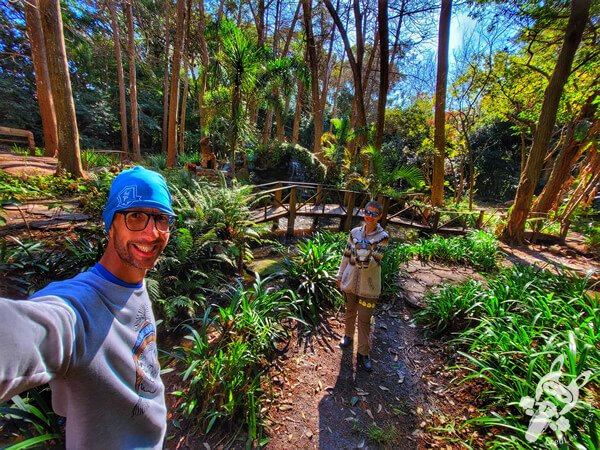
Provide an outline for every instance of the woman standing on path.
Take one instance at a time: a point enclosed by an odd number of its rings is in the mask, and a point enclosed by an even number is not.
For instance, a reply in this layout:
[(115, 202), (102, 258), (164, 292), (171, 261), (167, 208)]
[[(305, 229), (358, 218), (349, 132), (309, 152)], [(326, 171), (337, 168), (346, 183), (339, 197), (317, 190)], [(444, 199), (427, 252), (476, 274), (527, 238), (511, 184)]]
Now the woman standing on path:
[(345, 324), (345, 334), (340, 343), (340, 347), (345, 348), (351, 345), (354, 334), (356, 321), (358, 316), (358, 342), (357, 365), (368, 372), (372, 371), (372, 363), (370, 358), (371, 344), (371, 324), (374, 310), (381, 291), (381, 262), (389, 237), (387, 232), (377, 223), (381, 218), (382, 206), (379, 202), (371, 201), (365, 206), (364, 217), (365, 225), (351, 229), (348, 241), (337, 276), (338, 286), (344, 294), (346, 311)]

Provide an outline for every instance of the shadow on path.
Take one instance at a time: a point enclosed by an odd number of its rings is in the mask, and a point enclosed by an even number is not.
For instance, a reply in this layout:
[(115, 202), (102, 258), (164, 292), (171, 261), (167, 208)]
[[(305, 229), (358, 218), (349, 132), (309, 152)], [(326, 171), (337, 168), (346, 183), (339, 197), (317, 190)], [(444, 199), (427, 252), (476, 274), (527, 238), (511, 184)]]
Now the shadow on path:
[(424, 410), (425, 395), (420, 387), (420, 371), (414, 369), (414, 364), (409, 361), (411, 348), (419, 339), (418, 332), (407, 323), (403, 322), (398, 311), (385, 310), (381, 308), (376, 312), (373, 353), (374, 370), (371, 374), (355, 367), (356, 352), (354, 345), (344, 350), (337, 348), (341, 355), (339, 370), (335, 383), (321, 399), (318, 406), (319, 422), (319, 439), (318, 448), (324, 450), (353, 449), (360, 448), (369, 449), (390, 448), (402, 450), (417, 449), (418, 436), (414, 434), (419, 422), (418, 413)]

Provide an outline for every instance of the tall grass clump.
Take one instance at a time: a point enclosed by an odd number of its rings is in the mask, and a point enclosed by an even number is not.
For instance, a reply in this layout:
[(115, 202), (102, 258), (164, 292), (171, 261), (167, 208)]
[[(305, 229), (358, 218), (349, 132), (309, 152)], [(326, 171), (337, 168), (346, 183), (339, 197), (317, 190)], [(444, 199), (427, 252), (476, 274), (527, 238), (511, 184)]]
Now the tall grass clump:
[(410, 245), (392, 242), (386, 248), (381, 262), (382, 274), (382, 289), (381, 296), (382, 298), (391, 297), (399, 291), (398, 282), (398, 276), (400, 264), (408, 262), (412, 257), (411, 249)]
[(49, 406), (45, 399), (50, 389), (46, 386), (40, 386), (31, 389), (24, 394), (15, 396), (8, 402), (0, 403), (0, 417), (7, 429), (12, 425), (21, 438), (17, 443), (1, 448), (12, 449), (41, 448), (42, 444), (45, 448), (57, 448), (64, 445), (64, 434), (60, 422), (60, 417), (55, 414)]
[[(456, 309), (469, 313), (471, 327), (463, 331), (454, 341), (464, 359), (460, 366), (467, 374), (462, 381), (477, 380), (485, 386), (479, 397), (483, 403), (479, 417), (468, 420), (464, 426), (495, 429), (488, 442), (490, 448), (567, 448), (567, 444), (574, 448), (596, 448), (600, 447), (598, 378), (600, 374), (600, 313), (598, 294), (588, 291), (589, 279), (567, 272), (556, 274), (530, 266), (516, 265), (488, 278), (486, 286), (481, 285), (469, 301)], [(443, 289), (431, 296), (427, 313), (421, 314), (430, 320), (430, 327), (436, 328), (454, 313), (449, 314), (451, 298), (461, 296), (465, 287), (470, 291), (475, 285), (471, 281), (456, 287)], [(462, 305), (463, 299), (455, 298), (454, 305)], [(578, 392), (578, 399), (568, 395)]]
[(298, 313), (302, 321), (312, 326), (318, 325), (321, 315), (330, 309), (342, 307), (342, 297), (337, 287), (337, 273), (347, 237), (342, 234), (335, 234), (327, 232), (319, 232), (312, 238), (299, 243), (294, 251), (285, 258), (284, 265), (284, 274), (292, 290), (298, 294)]
[(434, 335), (438, 335), (450, 328), (454, 330), (464, 329), (473, 318), (470, 312), (477, 301), (482, 290), (482, 286), (480, 282), (473, 280), (469, 280), (459, 285), (443, 284), (438, 291), (429, 291), (425, 296), (427, 306), (416, 314), (416, 319), (421, 322), (425, 323), (425, 329), (431, 331)]
[(85, 170), (89, 170), (97, 168), (101, 168), (113, 166), (121, 165), (121, 158), (119, 154), (104, 152), (98, 152), (90, 149), (86, 149), (81, 152), (81, 159), (82, 165)]
[(247, 289), (240, 284), (233, 294), (228, 305), (223, 307), (208, 308), (203, 317), (182, 325), (189, 333), (186, 337), (190, 344), (174, 349), (173, 355), (183, 363), (182, 379), (188, 384), (184, 389), (174, 393), (183, 399), (180, 408), (183, 414), (201, 425), (205, 432), (209, 432), (215, 425), (225, 426), (234, 431), (231, 435), (233, 440), (242, 429), (246, 429), (249, 443), (260, 443), (262, 434), (262, 419), (260, 411), (263, 406), (263, 372), (278, 343), (288, 338), (288, 332), (284, 325), (286, 320), (296, 318), (296, 298), (293, 292), (268, 287), (273, 279), (258, 279)]
[(457, 237), (447, 238), (439, 235), (435, 235), (428, 239), (421, 239), (417, 243), (410, 246), (411, 253), (418, 255), (421, 260), (430, 260), (453, 264), (463, 264), (468, 265), (478, 270), (490, 272), (496, 270), (499, 251), (497, 239), (493, 235), (480, 230), (471, 231), (464, 237)]

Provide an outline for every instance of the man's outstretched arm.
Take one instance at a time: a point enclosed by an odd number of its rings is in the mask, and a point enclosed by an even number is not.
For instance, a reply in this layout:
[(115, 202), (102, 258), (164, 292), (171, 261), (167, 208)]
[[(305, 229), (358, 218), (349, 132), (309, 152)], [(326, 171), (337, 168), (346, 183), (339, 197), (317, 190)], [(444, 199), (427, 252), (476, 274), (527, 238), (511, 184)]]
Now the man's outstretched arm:
[(58, 297), (49, 296), (38, 298), (34, 301), (26, 300), (13, 300), (0, 298), (0, 403), (16, 395), (33, 387), (49, 382), (54, 378), (65, 374), (68, 370), (74, 347), (76, 315), (70, 306)]

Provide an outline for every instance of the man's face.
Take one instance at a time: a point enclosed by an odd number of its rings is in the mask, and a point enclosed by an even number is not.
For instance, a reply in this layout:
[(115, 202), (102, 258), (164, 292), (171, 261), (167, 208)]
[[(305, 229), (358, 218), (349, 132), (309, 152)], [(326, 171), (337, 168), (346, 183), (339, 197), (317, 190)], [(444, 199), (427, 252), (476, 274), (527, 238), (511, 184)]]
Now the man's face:
[(129, 210), (120, 211), (116, 213), (109, 231), (109, 242), (107, 250), (111, 267), (107, 267), (115, 276), (129, 282), (134, 278), (138, 283), (145, 276), (145, 272), (153, 267), (166, 246), (170, 236), (169, 230), (161, 231), (156, 223), (157, 217), (150, 216), (148, 222), (144, 228), (138, 231), (132, 231), (131, 229), (137, 230), (140, 226), (132, 226), (132, 224), (137, 225), (144, 220), (144, 215), (139, 213), (147, 213), (153, 215), (165, 215), (161, 211), (151, 208), (133, 208)]

